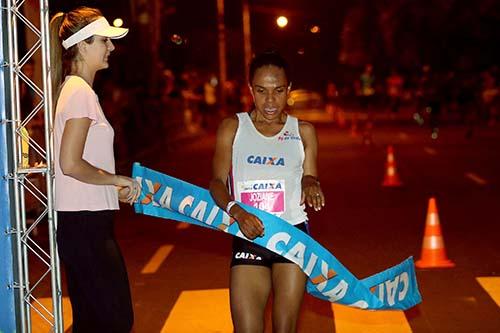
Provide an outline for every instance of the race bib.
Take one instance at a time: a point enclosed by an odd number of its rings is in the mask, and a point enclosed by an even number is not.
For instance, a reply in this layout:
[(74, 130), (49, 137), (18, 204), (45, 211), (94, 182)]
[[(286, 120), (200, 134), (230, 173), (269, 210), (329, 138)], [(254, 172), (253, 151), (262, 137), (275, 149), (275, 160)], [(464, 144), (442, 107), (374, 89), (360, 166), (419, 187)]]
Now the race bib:
[(279, 216), (285, 212), (285, 180), (254, 180), (252, 181), (244, 181), (238, 182), (238, 188), (240, 195), (240, 199), (243, 203), (267, 212)]

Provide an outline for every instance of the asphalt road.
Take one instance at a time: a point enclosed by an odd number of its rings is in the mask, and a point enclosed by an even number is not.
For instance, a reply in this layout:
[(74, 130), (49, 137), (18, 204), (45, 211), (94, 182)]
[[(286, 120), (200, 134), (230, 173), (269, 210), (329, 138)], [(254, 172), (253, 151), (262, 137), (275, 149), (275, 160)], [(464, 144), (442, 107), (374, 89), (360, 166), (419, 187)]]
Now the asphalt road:
[[(464, 127), (442, 127), (436, 140), (431, 139), (429, 129), (412, 124), (387, 124), (374, 126), (371, 146), (363, 145), (361, 136), (352, 136), (349, 129), (341, 129), (328, 125), (318, 125), (320, 179), (328, 203), (320, 213), (309, 212), (312, 236), (327, 248), (358, 278), (366, 277), (400, 262), (409, 256), (420, 257), (429, 198), (435, 197), (447, 256), (457, 265), (453, 268), (417, 269), (417, 277), (423, 300), (421, 304), (405, 312), (379, 312), (354, 311), (306, 296), (300, 322), (300, 332), (333, 332), (344, 333), (375, 332), (386, 333), (409, 332), (500, 332), (500, 219), (497, 212), (500, 200), (500, 128), (482, 128), (467, 140)], [(135, 332), (232, 332), (227, 294), (231, 241), (228, 235), (170, 221), (135, 215), (130, 208), (124, 207), (118, 215), (117, 234), (128, 266), (134, 302), (136, 319)], [(208, 185), (215, 134), (208, 133), (189, 140), (152, 149), (140, 162), (144, 165), (203, 187)], [(393, 144), (397, 171), (404, 185), (397, 188), (382, 187), (381, 182), (385, 176), (386, 146)]]

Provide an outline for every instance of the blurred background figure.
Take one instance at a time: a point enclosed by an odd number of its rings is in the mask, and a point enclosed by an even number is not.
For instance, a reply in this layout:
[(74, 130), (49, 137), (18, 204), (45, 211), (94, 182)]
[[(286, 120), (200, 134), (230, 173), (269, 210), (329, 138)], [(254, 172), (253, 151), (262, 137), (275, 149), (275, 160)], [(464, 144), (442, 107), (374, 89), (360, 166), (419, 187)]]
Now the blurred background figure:
[(365, 122), (363, 131), (362, 136), (362, 141), (363, 145), (367, 146), (371, 146), (373, 143), (372, 135), (373, 123), (373, 106), (375, 94), (375, 77), (373, 71), (373, 64), (366, 64), (363, 72), (360, 76), (361, 98), (361, 103), (362, 107), (367, 113), (367, 118)]
[(190, 70), (182, 73), (181, 75), (182, 83), (181, 94), (183, 101), (184, 119), (185, 129), (189, 132), (197, 132), (200, 126), (200, 105), (203, 100), (203, 88), (199, 80), (198, 73), (194, 70)]
[[(21, 112), (21, 116), (23, 120), (30, 113), (33, 108), (35, 104), (35, 94), (33, 90), (22, 80), (20, 80), (20, 94)], [(28, 60), (22, 68), (22, 71), (26, 77), (27, 77), (31, 80), (34, 80), (34, 63), (33, 59)]]
[(442, 97), (443, 101), (442, 104), (442, 108), (443, 116), (447, 116), (447, 120), (452, 119), (458, 117), (459, 113), (457, 99), (459, 91), (459, 85), (457, 81), (457, 77), (454, 70), (450, 70), (444, 74), (444, 78), (442, 84)]
[(253, 106), (253, 101), (249, 86), (244, 84), (240, 86), (240, 98), (241, 110), (244, 112), (250, 112)]
[(325, 102), (326, 112), (332, 115), (336, 114), (335, 113), (335, 103), (337, 96), (338, 98), (338, 93), (336, 85), (332, 81), (328, 81), (327, 83), (326, 90), (326, 95)]
[(171, 69), (165, 69), (162, 73), (161, 85), (160, 89), (161, 93), (161, 99), (163, 104), (168, 104), (170, 100), (176, 92), (175, 89), (175, 76)]
[(396, 68), (392, 68), (390, 76), (386, 78), (387, 93), (389, 108), (392, 113), (398, 113), (400, 107), (403, 90), (404, 80), (402, 76), (398, 72)]
[(365, 67), (363, 72), (360, 76), (361, 100), (363, 108), (368, 109), (372, 107), (373, 102), (373, 98), (375, 94), (375, 90), (374, 86), (375, 82), (375, 77), (373, 73), (373, 65), (368, 63)]
[(326, 87), (325, 110), (331, 117), (336, 124), (341, 128), (345, 126), (345, 116), (342, 111), (340, 107), (338, 106), (338, 102), (339, 92), (335, 83), (329, 80)]
[(415, 119), (419, 125), (423, 125), (427, 121), (431, 129), (431, 139), (437, 139), (439, 130), (439, 122), (441, 111), (441, 85), (438, 76), (433, 74), (431, 70), (431, 66), (427, 64), (423, 65), (421, 74), (418, 80), (416, 93), (417, 99), (417, 110), (414, 116)]
[(493, 70), (487, 70), (482, 73), (481, 105), (482, 111), (483, 116), (487, 123), (487, 125), (491, 127), (495, 125), (498, 112), (500, 90), (493, 74), (492, 75)]
[[(23, 141), (26, 145), (28, 152), (23, 151), (23, 167), (36, 167), (43, 163), (43, 159), (38, 148), (33, 148), (33, 146), (45, 149), (44, 130), (44, 113), (39, 109), (26, 124), (24, 129), (29, 138), (23, 138)], [(30, 115), (40, 101), (40, 97), (35, 92), (24, 80), (19, 80), (20, 86), (20, 106), (21, 118), (24, 122)], [(27, 223), (33, 223), (32, 217), (37, 216), (44, 210), (44, 206), (30, 192), (26, 192), (25, 199), (25, 203), (27, 215)], [(45, 188), (45, 177), (41, 174), (33, 173), (27, 175), (29, 182), (39, 189)], [(33, 58), (26, 62), (22, 68), (22, 72), (29, 80), (34, 81), (34, 76), (35, 66)], [(35, 234), (38, 232), (35, 228)]]
[(233, 80), (227, 80), (225, 84), (226, 104), (228, 114), (234, 114), (241, 111), (241, 100), (240, 96), (241, 88), (241, 84), (235, 79)]
[(479, 113), (480, 113), (478, 102), (478, 79), (475, 74), (468, 71), (464, 71), (459, 74), (459, 80), (460, 84), (459, 93), (457, 97), (458, 107), (467, 128), (465, 135), (466, 139), (471, 139), (474, 133), (480, 117)]
[(211, 120), (215, 120), (217, 113), (217, 94), (218, 80), (215, 75), (211, 74), (208, 78), (203, 85), (203, 100), (200, 107), (200, 111), (202, 120), (201, 121), (202, 127), (206, 129), (212, 124)]
[(428, 103), (427, 99), (430, 91), (430, 65), (422, 65), (421, 71), (416, 79), (415, 95), (416, 99), (416, 112), (414, 116), (415, 119), (419, 125), (423, 125), (424, 121), (424, 114)]

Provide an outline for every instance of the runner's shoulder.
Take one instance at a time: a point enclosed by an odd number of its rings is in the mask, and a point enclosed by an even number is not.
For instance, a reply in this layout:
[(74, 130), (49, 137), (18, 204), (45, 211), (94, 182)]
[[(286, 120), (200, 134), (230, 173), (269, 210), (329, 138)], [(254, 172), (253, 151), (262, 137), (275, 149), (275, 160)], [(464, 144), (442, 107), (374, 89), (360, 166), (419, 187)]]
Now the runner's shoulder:
[(315, 129), (313, 125), (310, 122), (299, 120), (299, 124), (298, 122), (300, 134), (302, 138), (307, 138), (311, 136), (315, 136)]
[(218, 134), (221, 135), (234, 135), (235, 134), (238, 127), (238, 119), (236, 115), (233, 115), (222, 120), (222, 121), (219, 126), (218, 130)]

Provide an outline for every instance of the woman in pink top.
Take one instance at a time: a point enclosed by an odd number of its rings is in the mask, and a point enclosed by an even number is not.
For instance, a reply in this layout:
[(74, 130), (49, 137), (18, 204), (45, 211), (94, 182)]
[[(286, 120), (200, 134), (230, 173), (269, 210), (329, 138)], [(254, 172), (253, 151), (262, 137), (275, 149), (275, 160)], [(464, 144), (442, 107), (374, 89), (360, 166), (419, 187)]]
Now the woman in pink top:
[(114, 236), (113, 225), (114, 212), (119, 208), (118, 201), (133, 204), (140, 193), (139, 184), (131, 178), (115, 174), (113, 143), (114, 132), (101, 109), (98, 99), (92, 88), (96, 71), (109, 67), (108, 58), (114, 47), (110, 39), (124, 37), (129, 29), (111, 27), (98, 9), (81, 7), (66, 13), (57, 13), (50, 21), (54, 100), (56, 101), (54, 127), (55, 157), (55, 205), (58, 215), (57, 243), (59, 255), (65, 267), (67, 284), (73, 312), (73, 332), (130, 332), (133, 325), (133, 312), (127, 273), (123, 258)]

